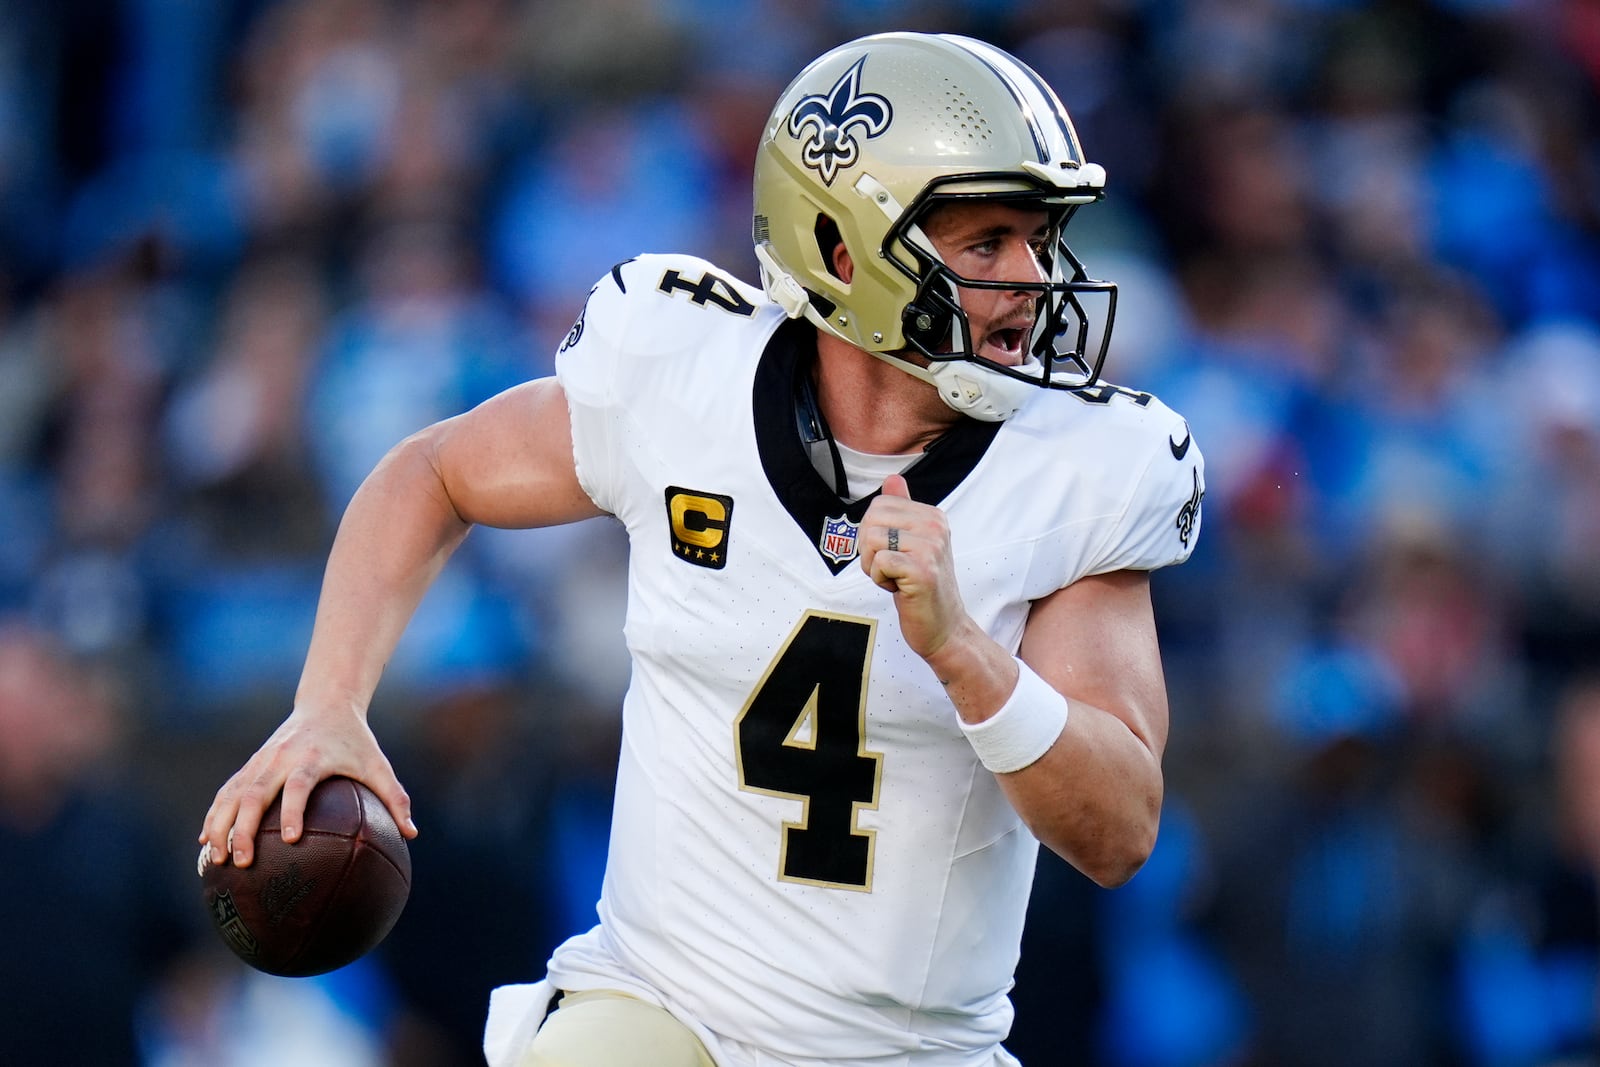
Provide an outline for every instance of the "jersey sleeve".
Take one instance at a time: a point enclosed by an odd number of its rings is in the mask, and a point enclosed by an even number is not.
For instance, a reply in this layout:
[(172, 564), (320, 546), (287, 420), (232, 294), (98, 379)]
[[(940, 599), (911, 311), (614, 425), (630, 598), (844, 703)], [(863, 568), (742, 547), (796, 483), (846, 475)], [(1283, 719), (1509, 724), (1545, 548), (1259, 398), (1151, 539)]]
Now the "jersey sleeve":
[(728, 381), (733, 368), (749, 365), (752, 352), (759, 352), (781, 312), (755, 290), (696, 256), (647, 253), (614, 266), (591, 290), (583, 310), (556, 354), (556, 376), (567, 394), (575, 466), (579, 483), (595, 504), (626, 523), (661, 500), (645, 491), (645, 471), (658, 460), (662, 441), (705, 418), (707, 405), (719, 404), (711, 388), (680, 388), (685, 383)]
[(624, 273), (629, 263), (618, 264), (594, 285), (577, 320), (561, 344), (556, 355), (556, 376), (566, 394), (570, 418), (574, 460), (579, 483), (596, 505), (615, 515), (621, 502), (617, 499), (619, 449), (617, 445), (626, 414), (616, 385), (631, 313)]
[(1200, 531), (1205, 482), (1204, 460), (1185, 420), (1161, 405), (1150, 417), (1149, 458), (1135, 482), (1119, 520), (1114, 523), (1089, 573), (1107, 573), (1119, 570), (1153, 570), (1186, 561), (1194, 550)]

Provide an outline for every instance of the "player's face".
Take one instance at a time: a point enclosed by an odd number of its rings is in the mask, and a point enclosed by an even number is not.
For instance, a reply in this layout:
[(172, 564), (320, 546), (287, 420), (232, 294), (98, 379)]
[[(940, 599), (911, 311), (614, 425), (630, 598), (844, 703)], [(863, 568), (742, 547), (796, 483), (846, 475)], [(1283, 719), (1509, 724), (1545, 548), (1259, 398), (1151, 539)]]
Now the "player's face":
[[(949, 268), (959, 275), (976, 280), (1037, 284), (1049, 279), (1042, 260), (1048, 249), (1050, 220), (1047, 212), (998, 203), (974, 203), (943, 204), (928, 215), (922, 228)], [(1003, 365), (1016, 366), (1025, 362), (1041, 295), (1038, 291), (963, 288), (960, 302), (969, 319), (976, 354)]]

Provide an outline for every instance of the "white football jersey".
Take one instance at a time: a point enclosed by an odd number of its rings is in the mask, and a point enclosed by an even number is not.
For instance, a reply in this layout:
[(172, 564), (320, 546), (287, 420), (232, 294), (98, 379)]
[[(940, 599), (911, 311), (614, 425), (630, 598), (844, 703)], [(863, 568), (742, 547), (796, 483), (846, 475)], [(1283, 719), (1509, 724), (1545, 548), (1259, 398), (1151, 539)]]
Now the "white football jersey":
[[(560, 946), (549, 965), (555, 987), (634, 989), (733, 1046), (754, 1046), (790, 1062), (831, 1062), (923, 1052), (929, 1062), (969, 1063), (993, 1052), (1012, 1022), (1008, 998), (1038, 846), (960, 732), (956, 712), (928, 667), (904, 644), (891, 595), (871, 583), (855, 559), (856, 526), (871, 499), (846, 504), (814, 470), (797, 431), (794, 378), (814, 350), (814, 331), (701, 259), (655, 256), (624, 262), (598, 284), (557, 358), (557, 374), (568, 395), (578, 477), (593, 501), (625, 523), (631, 543), (626, 639), (633, 661), (599, 927)], [(1078, 394), (1044, 390), (1004, 424), (962, 420), (905, 473), (913, 496), (946, 512), (966, 609), (1004, 648), (1017, 650), (1031, 602), (1090, 574), (1176, 564), (1194, 549), (1204, 488), (1201, 458), (1182, 419), (1149, 395), (1105, 384)]]

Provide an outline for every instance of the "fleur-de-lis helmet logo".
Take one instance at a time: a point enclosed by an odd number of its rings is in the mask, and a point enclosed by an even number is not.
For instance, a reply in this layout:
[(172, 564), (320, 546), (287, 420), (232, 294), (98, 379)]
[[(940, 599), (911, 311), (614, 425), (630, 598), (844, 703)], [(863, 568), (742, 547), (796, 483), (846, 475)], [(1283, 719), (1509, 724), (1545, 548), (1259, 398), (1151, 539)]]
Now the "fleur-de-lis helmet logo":
[(888, 100), (877, 94), (859, 92), (860, 75), (866, 60), (865, 55), (845, 72), (827, 93), (804, 96), (787, 119), (790, 133), (801, 141), (801, 158), (804, 165), (817, 171), (825, 185), (830, 185), (839, 171), (854, 164), (860, 155), (860, 138), (874, 138), (883, 133), (892, 121), (892, 109)]

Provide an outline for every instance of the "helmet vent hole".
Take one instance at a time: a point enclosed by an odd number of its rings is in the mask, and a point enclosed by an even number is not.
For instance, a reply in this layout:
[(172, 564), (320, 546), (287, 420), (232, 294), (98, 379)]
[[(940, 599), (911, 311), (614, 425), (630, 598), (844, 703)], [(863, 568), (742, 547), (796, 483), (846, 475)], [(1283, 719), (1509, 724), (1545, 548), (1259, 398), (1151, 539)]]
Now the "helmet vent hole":
[(945, 112), (949, 123), (948, 132), (954, 137), (961, 137), (972, 143), (987, 142), (990, 138), (989, 125), (978, 106), (963, 90), (946, 79), (945, 83), (947, 92)]

